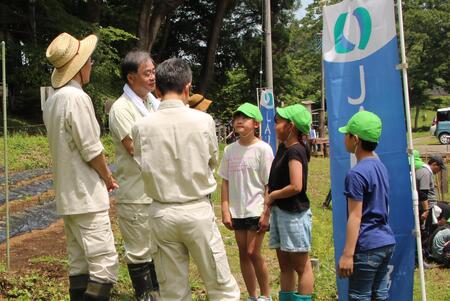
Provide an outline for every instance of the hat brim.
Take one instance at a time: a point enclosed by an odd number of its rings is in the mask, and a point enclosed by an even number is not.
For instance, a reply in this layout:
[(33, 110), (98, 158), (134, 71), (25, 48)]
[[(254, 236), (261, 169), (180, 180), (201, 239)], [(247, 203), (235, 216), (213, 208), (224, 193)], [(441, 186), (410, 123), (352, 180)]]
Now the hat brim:
[(339, 132), (345, 134), (349, 133), (348, 130), (347, 126), (342, 126), (344, 127), (340, 127), (338, 130)]
[(80, 46), (77, 54), (67, 64), (60, 68), (54, 68), (51, 78), (51, 82), (54, 89), (59, 88), (63, 86), (69, 82), (80, 70), (94, 51), (96, 47), (98, 39), (97, 35), (90, 35), (84, 39), (80, 41)]
[(233, 112), (233, 118), (237, 113), (241, 113), (243, 114), (249, 118), (251, 118), (260, 123), (263, 121), (263, 120), (262, 116), (258, 117), (256, 117), (249, 115), (249, 113), (244, 110), (238, 108), (237, 110)]
[(277, 114), (283, 118), (287, 120), (290, 120), (287, 113), (285, 108), (279, 107), (277, 107), (276, 110)]
[(212, 103), (212, 101), (208, 99), (205, 98), (198, 104), (194, 107), (191, 108), (194, 109), (201, 111), (206, 112), (209, 107)]

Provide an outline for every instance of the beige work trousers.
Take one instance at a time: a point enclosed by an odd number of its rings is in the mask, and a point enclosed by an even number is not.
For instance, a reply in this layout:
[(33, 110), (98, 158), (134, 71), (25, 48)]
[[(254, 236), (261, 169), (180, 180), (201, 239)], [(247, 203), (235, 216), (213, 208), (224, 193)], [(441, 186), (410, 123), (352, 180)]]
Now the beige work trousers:
[(209, 200), (205, 198), (200, 200), (187, 203), (175, 204), (167, 204), (154, 201), (150, 208), (150, 219), (152, 234), (155, 242), (152, 246), (152, 257), (155, 263), (157, 276), (160, 286), (161, 299), (165, 301), (192, 301), (189, 280), (189, 255), (191, 255), (205, 284), (209, 301), (238, 301), (240, 297), (240, 291), (236, 281), (230, 271), (222, 238), (215, 221), (215, 217)]
[(106, 210), (98, 212), (63, 216), (65, 233), (67, 242), (67, 249), (69, 260), (69, 275), (74, 276), (76, 275), (89, 274), (90, 280), (102, 283), (116, 283), (117, 281), (119, 264), (114, 242), (108, 211)]
[(149, 224), (150, 216), (149, 218), (151, 204), (118, 203), (116, 206), (119, 226), (124, 242), (125, 252), (125, 260), (127, 264), (136, 264), (149, 262), (152, 260), (150, 251), (151, 241), (150, 222)]

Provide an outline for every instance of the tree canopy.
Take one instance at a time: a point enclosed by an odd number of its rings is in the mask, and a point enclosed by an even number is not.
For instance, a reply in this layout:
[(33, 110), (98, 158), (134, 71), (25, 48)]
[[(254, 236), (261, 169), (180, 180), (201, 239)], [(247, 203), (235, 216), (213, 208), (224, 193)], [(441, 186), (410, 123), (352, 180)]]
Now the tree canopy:
[[(133, 0), (127, 1), (105, 0), (18, 0), (1, 2), (0, 38), (7, 42), (7, 78), (9, 90), (9, 108), (14, 114), (37, 120), (41, 119), (39, 86), (49, 86), (51, 67), (44, 56), (46, 48), (53, 38), (64, 30), (79, 38), (92, 33), (97, 33), (101, 39), (93, 58), (96, 62), (91, 81), (87, 88), (94, 101), (97, 115), (100, 121), (104, 121), (103, 105), (105, 101), (115, 99), (120, 95), (122, 84), (119, 74), (120, 61), (130, 49), (139, 48), (150, 52), (156, 63), (173, 56), (182, 57), (190, 63), (194, 74), (193, 91), (201, 93), (214, 100), (211, 109), (216, 118), (227, 119), (237, 104), (245, 101), (256, 102), (256, 88), (265, 86), (263, 15), (263, 0), (195, 0)], [(322, 24), (320, 2), (316, 0), (307, 8), (306, 16), (301, 20), (295, 19), (295, 14), (302, 4), (300, 0), (271, 0), (272, 25), (274, 90), (277, 100), (288, 104), (305, 100), (320, 101), (321, 91), (321, 34)], [(445, 0), (409, 0), (405, 6), (405, 26), (412, 100), (417, 106), (423, 105), (428, 91), (437, 87), (449, 91), (449, 3)]]

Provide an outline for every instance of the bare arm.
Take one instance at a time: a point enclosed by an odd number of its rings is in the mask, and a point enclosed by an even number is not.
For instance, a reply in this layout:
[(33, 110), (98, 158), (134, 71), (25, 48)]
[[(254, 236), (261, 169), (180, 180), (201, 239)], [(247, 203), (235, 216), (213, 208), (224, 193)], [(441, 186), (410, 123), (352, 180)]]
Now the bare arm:
[(106, 160), (103, 153), (102, 153), (87, 163), (98, 173), (105, 183), (107, 187), (108, 191), (112, 191), (114, 189), (119, 187), (117, 183), (113, 177), (111, 172), (108, 167), (106, 163)]
[(229, 209), (229, 184), (228, 180), (222, 179), (221, 194), (221, 204), (222, 218), (222, 222), (225, 226), (227, 228), (231, 230), (233, 229), (232, 226), (231, 215)]
[(123, 138), (121, 142), (124, 147), (131, 156), (134, 156), (134, 149), (133, 140), (129, 137), (131, 136), (125, 136), (127, 137)]
[(257, 232), (262, 232), (267, 231), (269, 227), (270, 215), (270, 207), (268, 204), (269, 199), (268, 196), (269, 195), (268, 191), (268, 187), (266, 184), (265, 189), (265, 196), (264, 207), (263, 211), (259, 220), (259, 228)]
[(419, 199), (423, 212), (420, 217), (422, 221), (425, 221), (427, 219), (429, 211), (428, 190), (419, 190)]
[(338, 272), (339, 277), (348, 277), (352, 275), (353, 271), (353, 258), (360, 229), (361, 220), (362, 216), (362, 201), (357, 201), (353, 199), (349, 198), (348, 201), (348, 215), (349, 215), (346, 228), (346, 240), (344, 248), (343, 253), (339, 261)]
[(289, 160), (289, 168), (290, 184), (281, 189), (272, 191), (269, 195), (267, 203), (269, 207), (273, 202), (278, 199), (282, 199), (291, 197), (301, 192), (303, 188), (302, 181), (303, 168), (301, 162), (297, 160)]

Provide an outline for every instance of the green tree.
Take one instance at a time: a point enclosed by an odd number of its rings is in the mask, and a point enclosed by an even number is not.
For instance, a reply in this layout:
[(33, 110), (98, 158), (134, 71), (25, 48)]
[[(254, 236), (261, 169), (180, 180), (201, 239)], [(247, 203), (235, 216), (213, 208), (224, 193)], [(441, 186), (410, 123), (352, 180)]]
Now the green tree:
[(412, 104), (416, 107), (414, 126), (417, 129), (420, 112), (420, 108), (430, 102), (429, 91), (435, 88), (442, 88), (449, 91), (450, 85), (449, 69), (450, 43), (450, 3), (445, 0), (431, 0), (427, 1), (411, 0), (406, 3), (404, 7), (404, 22), (406, 51), (409, 67), (408, 72), (410, 92)]

